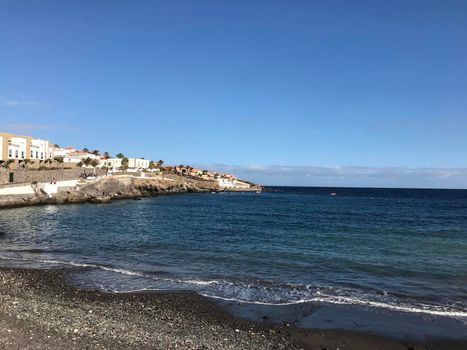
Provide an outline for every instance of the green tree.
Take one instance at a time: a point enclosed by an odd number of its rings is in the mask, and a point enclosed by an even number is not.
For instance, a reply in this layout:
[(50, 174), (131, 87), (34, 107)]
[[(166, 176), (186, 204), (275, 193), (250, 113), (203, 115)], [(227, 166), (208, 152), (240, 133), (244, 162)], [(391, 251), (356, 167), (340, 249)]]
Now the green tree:
[(54, 159), (57, 163), (61, 164), (64, 163), (64, 157), (60, 157), (56, 156), (58, 157), (54, 157)]
[(98, 167), (100, 163), (101, 162), (97, 159), (92, 159), (90, 165), (94, 168)]
[(123, 172), (126, 172), (128, 170), (129, 166), (129, 162), (128, 158), (124, 157), (121, 162), (121, 167), (120, 167)]
[(161, 167), (164, 163), (164, 161), (163, 160), (159, 160), (157, 163), (158, 167)]
[(121, 159), (125, 158), (125, 155), (122, 153), (118, 153), (116, 156), (116, 157)]
[(88, 153), (89, 153), (89, 149), (87, 148), (83, 148), (82, 151)]
[(5, 168), (8, 169), (10, 168), (10, 165), (15, 161), (11, 159), (10, 159), (6, 161), (4, 165)]
[(109, 159), (111, 157), (109, 153), (108, 152), (104, 152), (103, 155), (105, 159)]
[(83, 164), (88, 167), (89, 166), (90, 166), (93, 160), (93, 159), (89, 157), (85, 157), (87, 158), (82, 159)]
[(95, 149), (97, 150), (93, 150), (91, 153), (97, 156), (98, 155), (100, 154), (99, 150)]

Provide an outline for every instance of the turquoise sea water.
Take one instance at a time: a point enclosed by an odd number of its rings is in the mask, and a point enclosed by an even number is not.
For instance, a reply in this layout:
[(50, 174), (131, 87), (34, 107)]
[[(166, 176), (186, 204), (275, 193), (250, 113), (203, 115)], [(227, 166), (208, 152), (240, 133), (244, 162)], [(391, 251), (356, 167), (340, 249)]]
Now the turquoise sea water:
[(260, 194), (195, 194), (164, 196), (136, 201), (120, 201), (105, 205), (94, 204), (32, 207), (0, 211), (0, 262), (1, 266), (20, 266), (48, 268), (75, 267), (72, 282), (78, 286), (108, 291), (168, 289), (190, 289), (210, 297), (259, 304), (285, 305), (310, 302), (329, 304), (369, 306), (393, 311), (467, 319), (467, 190), (432, 190), (289, 188), (282, 187)]

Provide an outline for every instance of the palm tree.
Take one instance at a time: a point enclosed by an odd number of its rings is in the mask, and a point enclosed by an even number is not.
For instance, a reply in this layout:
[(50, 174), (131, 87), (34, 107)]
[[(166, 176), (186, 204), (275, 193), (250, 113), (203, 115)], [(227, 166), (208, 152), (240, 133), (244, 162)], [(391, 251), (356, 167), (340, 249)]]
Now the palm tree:
[(97, 159), (92, 159), (90, 163), (90, 165), (94, 168), (98, 167), (100, 163), (101, 162)]
[(120, 167), (123, 172), (127, 172), (125, 171), (128, 170), (129, 165), (129, 161), (128, 158), (124, 157), (121, 162), (121, 167)]
[(116, 157), (121, 159), (125, 158), (125, 155), (121, 153), (118, 153), (116, 156)]
[(86, 153), (89, 153), (89, 149), (87, 148), (83, 148), (82, 151)]
[(91, 153), (97, 156), (98, 155), (100, 154), (99, 150), (96, 149), (91, 152)]
[(6, 169), (10, 168), (10, 164), (11, 164), (15, 161), (11, 159), (10, 159), (6, 161), (4, 165), (4, 166)]
[(78, 168), (79, 167), (83, 167), (85, 165), (83, 161), (81, 161), (77, 163)]
[(91, 157), (87, 157), (83, 159), (82, 160), (83, 164), (88, 167), (89, 166), (90, 166), (93, 160), (94, 159), (89, 158)]

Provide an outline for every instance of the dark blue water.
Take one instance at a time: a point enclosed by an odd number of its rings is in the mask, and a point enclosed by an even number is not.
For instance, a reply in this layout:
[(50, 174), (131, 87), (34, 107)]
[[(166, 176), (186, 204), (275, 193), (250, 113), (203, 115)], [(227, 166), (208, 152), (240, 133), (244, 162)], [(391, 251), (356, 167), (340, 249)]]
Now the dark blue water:
[(165, 289), (190, 289), (211, 297), (265, 304), (288, 304), (311, 302), (370, 306), (390, 310), (467, 319), (467, 191), (453, 190), (282, 188), (260, 194), (192, 194), (152, 198), (139, 201), (121, 201), (106, 205), (93, 204), (20, 208), (0, 211), (0, 231), (5, 233), (0, 239), (0, 262), (3, 266), (54, 267), (72, 266), (81, 267), (74, 275), (74, 284), (109, 291)]

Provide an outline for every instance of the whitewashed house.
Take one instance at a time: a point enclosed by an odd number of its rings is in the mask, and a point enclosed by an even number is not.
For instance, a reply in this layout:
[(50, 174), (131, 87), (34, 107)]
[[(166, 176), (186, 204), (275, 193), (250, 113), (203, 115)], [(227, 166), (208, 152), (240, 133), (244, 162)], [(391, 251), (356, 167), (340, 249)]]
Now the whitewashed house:
[(106, 159), (104, 165), (110, 168), (114, 172), (120, 170), (121, 165), (122, 161), (122, 158), (108, 158), (110, 159)]
[(216, 179), (218, 183), (220, 188), (231, 189), (248, 189), (250, 188), (250, 184), (244, 182), (234, 178), (230, 177), (222, 177)]
[[(128, 171), (131, 172), (143, 171), (149, 168), (150, 161), (142, 158), (127, 158), (128, 160)], [(117, 171), (121, 170), (122, 158), (110, 158), (106, 160), (105, 161), (105, 166), (107, 166), (113, 170), (111, 171)]]
[(145, 170), (149, 168), (150, 161), (145, 159), (139, 158), (128, 158), (129, 162), (129, 169), (131, 169), (137, 171)]
[(30, 149), (30, 159), (33, 160), (40, 160), (51, 159), (53, 158), (53, 154), (51, 148), (49, 148), (49, 141), (38, 139), (33, 139), (31, 140)]
[(101, 161), (101, 157), (91, 153), (89, 153), (82, 151), (76, 151), (68, 153), (64, 156), (64, 163), (74, 163), (76, 164), (80, 162), (84, 159), (87, 158), (96, 159), (100, 161)]
[(9, 138), (8, 143), (8, 159), (24, 160), (27, 157), (28, 139), (23, 137), (14, 136)]

